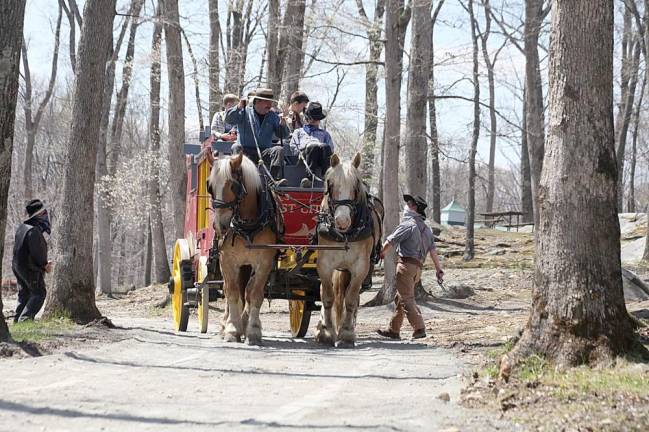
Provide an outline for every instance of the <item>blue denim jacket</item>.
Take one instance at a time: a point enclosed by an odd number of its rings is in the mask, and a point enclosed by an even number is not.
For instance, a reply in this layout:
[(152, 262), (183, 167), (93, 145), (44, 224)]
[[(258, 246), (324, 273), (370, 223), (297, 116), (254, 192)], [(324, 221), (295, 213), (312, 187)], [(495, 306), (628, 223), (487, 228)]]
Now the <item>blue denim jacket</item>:
[(259, 147), (262, 150), (272, 147), (272, 143), (273, 135), (281, 139), (289, 137), (290, 133), (288, 126), (281, 126), (279, 117), (276, 112), (270, 111), (266, 114), (262, 123), (260, 124), (258, 116), (256, 115), (252, 106), (247, 106), (243, 109), (239, 109), (237, 105), (228, 110), (225, 117), (225, 122), (234, 125), (238, 125), (238, 131), (237, 142), (244, 147), (251, 148), (256, 148), (255, 140), (251, 126), (251, 121), (254, 126)]

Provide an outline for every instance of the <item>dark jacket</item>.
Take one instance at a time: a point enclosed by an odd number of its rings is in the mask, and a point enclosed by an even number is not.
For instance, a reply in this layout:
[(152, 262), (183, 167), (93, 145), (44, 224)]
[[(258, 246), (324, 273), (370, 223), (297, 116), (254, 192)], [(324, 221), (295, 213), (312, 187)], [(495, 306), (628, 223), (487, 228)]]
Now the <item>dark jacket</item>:
[(47, 244), (40, 228), (24, 223), (17, 228), (15, 239), (12, 267), (22, 273), (26, 275), (30, 273), (43, 273), (48, 261), (47, 256)]
[[(247, 106), (241, 110), (236, 105), (227, 111), (225, 118), (225, 122), (233, 125), (237, 125), (238, 129), (237, 143), (241, 144), (245, 148), (256, 149), (255, 136), (256, 134), (258, 146), (262, 151), (273, 146), (272, 145), (273, 134), (279, 139), (286, 138), (291, 134), (287, 125), (281, 126), (279, 116), (273, 110), (268, 112), (261, 123), (252, 106)], [(254, 133), (251, 127), (251, 123), (254, 128)]]

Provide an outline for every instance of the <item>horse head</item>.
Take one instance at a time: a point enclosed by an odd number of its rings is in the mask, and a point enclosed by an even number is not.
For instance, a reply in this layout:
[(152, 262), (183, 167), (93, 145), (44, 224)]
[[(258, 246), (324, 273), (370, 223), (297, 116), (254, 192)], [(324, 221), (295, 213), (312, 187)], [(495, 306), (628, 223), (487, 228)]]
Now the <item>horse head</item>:
[(222, 233), (227, 230), (234, 214), (239, 211), (239, 207), (249, 193), (258, 191), (262, 185), (254, 163), (241, 153), (227, 158), (220, 158), (215, 161), (208, 179), (208, 191), (212, 197), (215, 212), (214, 225), (215, 230)]
[(343, 233), (349, 230), (354, 222), (354, 218), (358, 210), (358, 205), (364, 205), (366, 199), (365, 188), (358, 170), (361, 162), (361, 153), (357, 153), (351, 162), (342, 163), (337, 154), (331, 155), (331, 165), (325, 176), (326, 193), (326, 205), (333, 216), (336, 229)]

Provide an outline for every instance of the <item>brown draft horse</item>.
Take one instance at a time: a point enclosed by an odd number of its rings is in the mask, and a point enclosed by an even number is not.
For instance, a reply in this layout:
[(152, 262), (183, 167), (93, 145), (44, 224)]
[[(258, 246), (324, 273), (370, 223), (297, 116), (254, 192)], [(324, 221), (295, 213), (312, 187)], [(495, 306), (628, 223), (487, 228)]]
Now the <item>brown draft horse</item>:
[[(247, 344), (261, 345), (262, 337), (262, 328), (259, 315), (264, 296), (264, 289), (276, 256), (276, 251), (271, 249), (251, 249), (246, 247), (249, 243), (245, 236), (239, 235), (231, 228), (233, 219), (253, 227), (259, 222), (260, 205), (258, 192), (262, 190), (262, 179), (254, 163), (241, 153), (228, 158), (219, 158), (213, 165), (208, 182), (210, 192), (213, 198), (215, 212), (214, 227), (220, 242), (219, 260), (224, 282), (223, 288), (226, 301), (224, 320), (223, 339), (228, 342), (240, 341), (244, 334)], [(252, 244), (272, 244), (277, 242), (277, 235), (271, 226), (258, 225), (252, 238)]]
[[(381, 222), (383, 215), (383, 207), (378, 200), (370, 207), (366, 188), (358, 171), (362, 157), (357, 153), (352, 162), (341, 163), (339, 158), (335, 153), (331, 158), (331, 167), (325, 175), (326, 192), (321, 205), (322, 211), (327, 212), (330, 223), (329, 232), (334, 231), (336, 239), (318, 232), (318, 245), (339, 245), (342, 238), (350, 248), (346, 251), (334, 250), (320, 250), (318, 254), (317, 269), (321, 282), (321, 295), (322, 305), (320, 321), (317, 326), (316, 341), (323, 344), (341, 347), (354, 347), (356, 336), (355, 327), (361, 286), (369, 271), (372, 250), (381, 239)], [(356, 238), (351, 234), (356, 230), (363, 231), (359, 224), (366, 225), (364, 233)]]

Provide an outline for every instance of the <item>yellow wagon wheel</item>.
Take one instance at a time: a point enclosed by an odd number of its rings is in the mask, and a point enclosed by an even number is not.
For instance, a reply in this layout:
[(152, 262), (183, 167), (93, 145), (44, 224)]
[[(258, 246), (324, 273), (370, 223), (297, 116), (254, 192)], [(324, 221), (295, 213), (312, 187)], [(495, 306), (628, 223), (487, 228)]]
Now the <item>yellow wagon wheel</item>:
[[(197, 305), (198, 309), (198, 317), (200, 332), (205, 333), (207, 332), (209, 311), (209, 288), (207, 284), (204, 284), (199, 290), (197, 297), (198, 301)], [(207, 266), (207, 257), (200, 256), (197, 271), (197, 281), (200, 283), (204, 283), (208, 273)]]
[(176, 331), (186, 331), (189, 318), (189, 309), (186, 303), (186, 292), (183, 288), (183, 284), (194, 283), (188, 280), (184, 281), (182, 279), (188, 275), (183, 275), (183, 261), (190, 261), (190, 251), (188, 242), (184, 239), (178, 239), (174, 245), (174, 249), (172, 267), (173, 289), (172, 296), (172, 308), (175, 327)]
[[(305, 336), (308, 329), (311, 316), (311, 312), (307, 306), (307, 302), (303, 300), (289, 300), (289, 306), (290, 324), (292, 336), (296, 338), (301, 338)], [(293, 295), (304, 296), (306, 292), (303, 290), (292, 290)]]

